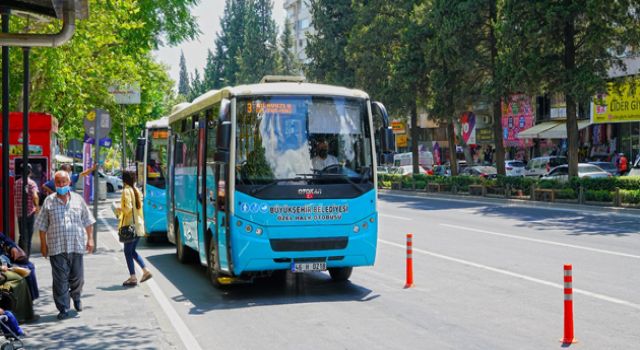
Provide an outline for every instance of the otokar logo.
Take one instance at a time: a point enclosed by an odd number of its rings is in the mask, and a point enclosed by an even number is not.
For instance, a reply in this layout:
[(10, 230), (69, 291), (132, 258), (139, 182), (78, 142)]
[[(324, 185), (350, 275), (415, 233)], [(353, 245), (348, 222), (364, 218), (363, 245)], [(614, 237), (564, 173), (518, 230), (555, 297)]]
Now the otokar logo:
[(298, 194), (301, 195), (321, 195), (322, 193), (322, 189), (318, 188), (300, 188), (302, 189), (298, 189)]

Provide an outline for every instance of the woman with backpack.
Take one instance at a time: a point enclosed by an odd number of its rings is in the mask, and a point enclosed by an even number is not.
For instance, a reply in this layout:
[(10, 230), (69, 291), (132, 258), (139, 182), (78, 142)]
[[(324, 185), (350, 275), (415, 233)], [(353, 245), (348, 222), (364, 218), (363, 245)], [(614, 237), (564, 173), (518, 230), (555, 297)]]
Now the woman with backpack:
[(135, 177), (134, 173), (126, 170), (123, 174), (123, 180), (124, 186), (121, 197), (121, 210), (119, 226), (119, 230), (125, 226), (133, 226), (135, 233), (135, 237), (131, 240), (124, 243), (124, 252), (130, 277), (122, 283), (124, 287), (136, 286), (138, 283), (135, 272), (134, 259), (142, 269), (143, 274), (139, 282), (144, 282), (153, 276), (146, 266), (143, 259), (136, 251), (136, 247), (140, 238), (145, 236), (142, 206), (142, 195), (138, 189), (134, 186)]

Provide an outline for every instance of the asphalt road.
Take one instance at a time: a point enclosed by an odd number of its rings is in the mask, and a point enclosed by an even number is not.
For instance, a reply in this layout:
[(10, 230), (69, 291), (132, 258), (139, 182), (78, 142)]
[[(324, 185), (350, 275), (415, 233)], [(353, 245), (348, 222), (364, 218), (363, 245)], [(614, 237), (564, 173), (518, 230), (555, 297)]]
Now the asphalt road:
[[(640, 217), (614, 215), (607, 212), (589, 213), (385, 195), (379, 198), (380, 228), (376, 266), (355, 269), (349, 283), (333, 284), (326, 273), (289, 275), (285, 285), (266, 280), (219, 290), (208, 284), (203, 267), (177, 263), (174, 246), (167, 243), (142, 243), (139, 250), (156, 272), (153, 278), (183, 327), (178, 331), (201, 348), (272, 349), (560, 349), (563, 332), (563, 263), (573, 264), (575, 333), (578, 343), (571, 346), (582, 349), (634, 349), (640, 347)], [(405, 289), (405, 233), (413, 233), (415, 288)]]

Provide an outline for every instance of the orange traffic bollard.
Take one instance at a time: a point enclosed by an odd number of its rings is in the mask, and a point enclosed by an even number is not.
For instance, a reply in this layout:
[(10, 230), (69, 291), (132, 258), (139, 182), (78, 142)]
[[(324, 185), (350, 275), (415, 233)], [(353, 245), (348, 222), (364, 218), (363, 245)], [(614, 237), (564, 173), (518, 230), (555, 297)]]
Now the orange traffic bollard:
[(564, 344), (570, 344), (578, 342), (574, 337), (573, 310), (573, 303), (572, 280), (572, 264), (565, 264), (564, 267), (564, 338), (560, 341)]
[(404, 287), (404, 288), (408, 288), (413, 287), (413, 275), (412, 252), (412, 236), (414, 236), (410, 233), (406, 235), (407, 244), (406, 269), (406, 283)]

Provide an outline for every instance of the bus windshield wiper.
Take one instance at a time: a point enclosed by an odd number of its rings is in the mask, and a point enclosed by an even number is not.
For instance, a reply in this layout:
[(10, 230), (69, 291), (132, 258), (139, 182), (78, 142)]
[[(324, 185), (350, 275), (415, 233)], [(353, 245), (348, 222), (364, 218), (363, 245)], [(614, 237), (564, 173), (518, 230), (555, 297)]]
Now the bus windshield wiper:
[(281, 182), (296, 181), (300, 181), (305, 179), (301, 177), (297, 177), (295, 178), (290, 178), (276, 179), (271, 182), (261, 186), (257, 188), (255, 188), (250, 191), (252, 195), (258, 194), (259, 193)]

